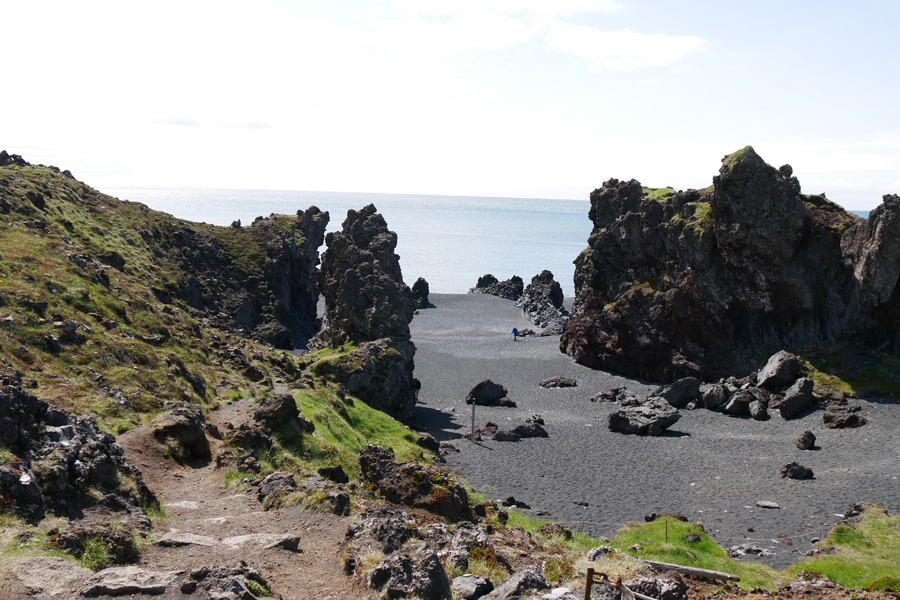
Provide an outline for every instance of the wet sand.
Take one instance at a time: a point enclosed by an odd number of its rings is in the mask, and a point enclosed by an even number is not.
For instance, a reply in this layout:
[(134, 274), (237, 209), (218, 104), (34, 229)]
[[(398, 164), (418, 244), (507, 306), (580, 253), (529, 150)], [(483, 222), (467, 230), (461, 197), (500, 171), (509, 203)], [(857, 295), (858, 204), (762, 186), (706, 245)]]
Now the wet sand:
[[(765, 422), (703, 410), (686, 411), (664, 437), (620, 435), (607, 430), (607, 415), (619, 405), (591, 403), (589, 397), (607, 389), (624, 385), (640, 396), (657, 385), (582, 367), (558, 351), (558, 337), (529, 337), (514, 343), (510, 330), (533, 327), (510, 301), (484, 295), (431, 295), (433, 308), (421, 310), (410, 325), (417, 349), (415, 374), (422, 384), (416, 419), (441, 441), (452, 441), (461, 452), (448, 455), (448, 464), (474, 487), (496, 499), (514, 496), (548, 518), (598, 536), (612, 536), (620, 526), (652, 512), (683, 513), (693, 522), (700, 522), (725, 548), (746, 542), (756, 543), (775, 554), (761, 560), (781, 569), (815, 546), (811, 540), (829, 529), (854, 502), (865, 501), (884, 506), (892, 513), (900, 509), (900, 407), (895, 401), (872, 399), (858, 401), (869, 423), (859, 429), (827, 430), (820, 411), (812, 411), (795, 420), (783, 421), (777, 413)], [(460, 437), (471, 429), (472, 408), (464, 403), (467, 392), (486, 377), (507, 387), (518, 408), (476, 407), (476, 428), (492, 420), (503, 428), (516, 426), (534, 413), (542, 414), (550, 438), (525, 439), (518, 442), (471, 442)], [(814, 470), (815, 480), (799, 481), (780, 478), (780, 467), (793, 459)], [(537, 382), (554, 374), (577, 379), (575, 388), (543, 389)], [(817, 449), (803, 452), (793, 443), (805, 428), (815, 432)], [(758, 499), (778, 502), (780, 509), (757, 508)]]

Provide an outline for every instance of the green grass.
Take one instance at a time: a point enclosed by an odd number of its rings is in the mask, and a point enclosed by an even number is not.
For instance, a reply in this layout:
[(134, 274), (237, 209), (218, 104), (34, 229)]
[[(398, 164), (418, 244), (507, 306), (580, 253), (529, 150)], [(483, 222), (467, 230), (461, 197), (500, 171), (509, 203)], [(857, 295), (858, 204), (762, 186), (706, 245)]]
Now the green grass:
[(805, 361), (806, 374), (819, 386), (849, 394), (854, 392), (864, 395), (900, 397), (900, 357), (864, 348), (855, 348), (839, 344), (831, 344), (799, 353)]
[(315, 468), (340, 464), (349, 476), (356, 476), (359, 471), (358, 454), (369, 443), (392, 448), (398, 461), (403, 462), (416, 459), (430, 462), (433, 457), (415, 443), (419, 436), (388, 415), (348, 396), (349, 402), (340, 399), (332, 387), (319, 385), (317, 389), (302, 389), (294, 394), (299, 411), (315, 423), (315, 433), (295, 439), (281, 440), (283, 448), (297, 460), (302, 460), (306, 466)]
[(675, 195), (676, 191), (672, 187), (658, 188), (642, 187), (642, 190), (644, 197), (657, 202), (664, 202), (666, 201)]
[[(642, 550), (632, 553), (639, 558), (729, 573), (741, 578), (739, 585), (745, 589), (761, 588), (772, 589), (774, 585), (781, 582), (784, 576), (777, 571), (761, 563), (736, 561), (706, 533), (700, 525), (682, 522), (666, 515), (650, 523), (628, 523), (610, 540), (609, 545), (630, 553), (628, 549), (636, 544), (642, 546)], [(696, 534), (701, 538), (699, 542), (689, 542), (680, 538), (691, 533)]]
[[(821, 543), (822, 554), (812, 559), (807, 559), (788, 568), (789, 573), (796, 574), (802, 571), (809, 571), (817, 573), (853, 589), (868, 588), (877, 582), (886, 587), (895, 586), (900, 573), (900, 515), (889, 516), (882, 507), (869, 506), (852, 524), (840, 524), (834, 527)], [(894, 578), (893, 584), (889, 578)]]

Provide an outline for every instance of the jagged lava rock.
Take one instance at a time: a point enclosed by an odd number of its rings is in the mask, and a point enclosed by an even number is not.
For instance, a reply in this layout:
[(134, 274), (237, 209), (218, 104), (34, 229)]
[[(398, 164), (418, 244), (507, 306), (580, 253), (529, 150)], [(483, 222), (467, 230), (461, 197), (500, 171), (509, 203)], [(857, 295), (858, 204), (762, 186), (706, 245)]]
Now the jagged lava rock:
[(765, 366), (759, 372), (757, 376), (757, 381), (758, 385), (774, 390), (790, 385), (799, 378), (802, 370), (802, 362), (800, 358), (795, 355), (783, 350), (781, 350), (769, 358)]
[(821, 196), (803, 195), (789, 165), (774, 169), (748, 147), (724, 158), (711, 190), (674, 192), (662, 196), (642, 188), (639, 182), (611, 179), (591, 194), (590, 217), (595, 224), (586, 249), (576, 260), (576, 305), (561, 338), (560, 349), (584, 365), (656, 380), (673, 381), (689, 375), (708, 381), (734, 373), (748, 373), (774, 351), (809, 347), (865, 334), (867, 343), (900, 351), (900, 234), (900, 200), (891, 195), (864, 221)]
[(523, 294), (524, 283), (521, 277), (514, 275), (508, 280), (501, 282), (491, 274), (486, 274), (479, 278), (475, 287), (469, 289), (469, 293), (475, 293), (493, 295), (509, 300), (517, 301)]
[(549, 270), (545, 270), (534, 276), (516, 303), (523, 311), (523, 315), (536, 325), (543, 328), (545, 332), (553, 334), (561, 334), (568, 314), (562, 309), (564, 297), (560, 284), (554, 280), (553, 274)]

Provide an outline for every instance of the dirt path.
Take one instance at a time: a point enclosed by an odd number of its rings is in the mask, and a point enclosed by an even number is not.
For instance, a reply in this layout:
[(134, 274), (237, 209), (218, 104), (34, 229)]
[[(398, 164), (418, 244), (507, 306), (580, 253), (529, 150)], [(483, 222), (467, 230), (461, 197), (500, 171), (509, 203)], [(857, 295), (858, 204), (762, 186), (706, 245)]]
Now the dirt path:
[[(266, 549), (251, 541), (238, 546), (218, 544), (213, 546), (187, 545), (178, 547), (144, 546), (138, 567), (154, 570), (189, 570), (204, 566), (231, 566), (243, 561), (263, 575), (273, 591), (286, 599), (337, 599), (365, 597), (365, 591), (343, 573), (341, 544), (348, 522), (339, 517), (301, 511), (299, 507), (268, 511), (263, 510), (254, 493), (235, 494), (223, 484), (225, 469), (216, 469), (214, 463), (182, 465), (162, 455), (161, 448), (153, 439), (148, 426), (124, 433), (118, 440), (127, 455), (140, 469), (147, 484), (165, 507), (167, 519), (156, 523), (156, 539), (169, 532), (189, 533), (219, 540), (252, 534), (292, 534), (301, 537), (297, 552), (278, 548)], [(248, 420), (248, 413), (254, 405), (251, 399), (243, 399), (209, 412), (210, 421), (222, 429), (225, 423), (239, 424)], [(213, 456), (223, 442), (211, 439)]]

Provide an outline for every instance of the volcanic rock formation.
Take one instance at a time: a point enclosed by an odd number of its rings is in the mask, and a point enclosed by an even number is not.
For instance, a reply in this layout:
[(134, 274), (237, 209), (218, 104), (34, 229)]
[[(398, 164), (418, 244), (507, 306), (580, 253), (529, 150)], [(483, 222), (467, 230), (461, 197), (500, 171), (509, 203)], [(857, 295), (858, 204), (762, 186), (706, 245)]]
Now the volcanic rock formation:
[(651, 379), (673, 381), (691, 375), (708, 381), (734, 372), (748, 372), (776, 349), (794, 350), (854, 337), (894, 352), (900, 351), (900, 198), (889, 194), (865, 221), (819, 195), (803, 195), (789, 165), (777, 169), (765, 163), (750, 146), (726, 157), (712, 187), (701, 191), (650, 190), (636, 181), (610, 180), (591, 194), (590, 217), (595, 224), (586, 248), (575, 261), (576, 306), (562, 336), (560, 349), (582, 364)]
[(346, 343), (359, 347), (329, 364), (329, 370), (345, 383), (348, 390), (370, 405), (403, 420), (411, 420), (420, 382), (413, 377), (415, 346), (411, 340), (409, 326), (416, 308), (410, 290), (403, 281), (398, 257), (395, 253), (397, 234), (389, 231), (382, 215), (371, 204), (358, 211), (350, 210), (340, 232), (329, 233), (326, 237), (327, 247), (317, 279), (326, 307), (322, 330), (310, 342), (310, 349), (341, 349)]

